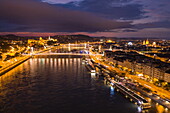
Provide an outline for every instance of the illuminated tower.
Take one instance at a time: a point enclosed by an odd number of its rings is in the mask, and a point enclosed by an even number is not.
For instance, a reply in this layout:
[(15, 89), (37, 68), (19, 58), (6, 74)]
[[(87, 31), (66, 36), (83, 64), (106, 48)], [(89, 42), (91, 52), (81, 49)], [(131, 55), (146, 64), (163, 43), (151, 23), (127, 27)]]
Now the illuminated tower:
[(51, 37), (49, 35), (48, 40), (51, 40)]
[(112, 46), (111, 44), (109, 50), (112, 50)]
[(143, 44), (144, 46), (146, 44), (144, 39)]
[(42, 40), (42, 37), (40, 37), (39, 40)]
[(147, 38), (146, 43), (147, 46), (149, 44), (149, 40)]

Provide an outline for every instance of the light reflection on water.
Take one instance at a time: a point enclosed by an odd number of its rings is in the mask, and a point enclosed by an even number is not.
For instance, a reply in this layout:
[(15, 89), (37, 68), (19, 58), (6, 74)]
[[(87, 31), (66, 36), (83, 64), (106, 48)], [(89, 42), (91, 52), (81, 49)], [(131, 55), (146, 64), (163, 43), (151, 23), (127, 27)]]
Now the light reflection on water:
[(86, 69), (84, 64), (82, 64), (82, 58), (75, 56), (39, 56), (41, 57), (31, 59), (22, 64), (0, 77), (0, 112), (15, 113), (76, 113), (137, 113), (138, 111), (137, 106), (130, 102), (121, 94), (116, 92), (113, 87), (109, 87), (105, 85), (103, 81), (99, 76), (95, 75), (91, 75)]
[(114, 96), (115, 91), (114, 87), (110, 86), (110, 93), (111, 97)]

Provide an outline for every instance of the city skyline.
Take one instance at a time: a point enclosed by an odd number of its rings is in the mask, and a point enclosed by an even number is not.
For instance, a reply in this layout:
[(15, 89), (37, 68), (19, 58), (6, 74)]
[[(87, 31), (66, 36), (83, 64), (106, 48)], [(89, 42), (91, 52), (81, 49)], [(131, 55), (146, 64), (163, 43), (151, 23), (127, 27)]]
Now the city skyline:
[(17, 0), (13, 1), (9, 0), (1, 0), (0, 11), (1, 16), (0, 21), (0, 34), (15, 34), (23, 36), (41, 36), (71, 34), (82, 34), (91, 36), (95, 36), (118, 37), (148, 37), (169, 38), (170, 32), (170, 18), (169, 9), (170, 5), (168, 0), (158, 1), (160, 0), (151, 0), (147, 1), (139, 0), (86, 0)]
[(141, 113), (145, 112), (154, 113), (169, 113), (170, 107), (170, 45), (170, 40), (157, 39), (131, 38), (96, 38), (83, 35), (61, 35), (45, 37), (33, 37), (23, 36), (23, 37), (12, 35), (5, 35), (0, 37), (0, 87), (1, 95), (2, 99), (0, 100), (1, 106), (0, 111), (5, 113), (9, 111), (13, 111), (18, 113), (23, 112), (37, 113), (46, 112), (67, 113), (71, 112), (78, 113), (97, 113), (101, 112), (112, 113), (123, 113), (128, 111), (132, 113)]
[(0, 0), (0, 91), (0, 113), (10, 113), (11, 111), (17, 113), (108, 113), (170, 113), (170, 9), (170, 0)]

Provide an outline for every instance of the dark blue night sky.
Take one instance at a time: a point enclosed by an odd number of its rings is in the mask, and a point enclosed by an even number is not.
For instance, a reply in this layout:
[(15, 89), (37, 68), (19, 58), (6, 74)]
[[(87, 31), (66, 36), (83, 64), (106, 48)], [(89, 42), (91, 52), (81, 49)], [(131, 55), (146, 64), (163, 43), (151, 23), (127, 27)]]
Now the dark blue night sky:
[(4, 34), (13, 33), (22, 35), (26, 35), (61, 34), (86, 34), (92, 36), (106, 36), (129, 37), (164, 37), (168, 38), (170, 35), (170, 0), (0, 0), (0, 34)]

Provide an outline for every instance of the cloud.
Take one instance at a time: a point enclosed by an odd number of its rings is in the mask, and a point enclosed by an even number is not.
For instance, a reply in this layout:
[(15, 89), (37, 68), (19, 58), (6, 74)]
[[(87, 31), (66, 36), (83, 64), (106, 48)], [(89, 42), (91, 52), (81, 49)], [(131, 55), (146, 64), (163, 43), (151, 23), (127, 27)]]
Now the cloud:
[(90, 32), (103, 31), (111, 29), (122, 28), (131, 26), (130, 22), (119, 22), (95, 16), (93, 14), (80, 11), (74, 11), (59, 7), (53, 6), (49, 4), (41, 2), (30, 0), (14, 0), (16, 1), (10, 0), (1, 0), (0, 3), (0, 16), (1, 14), (0, 23), (0, 30), (1, 32), (8, 31), (16, 31), (16, 32), (20, 31), (41, 32)]
[[(169, 37), (170, 23), (170, 9), (169, 11), (170, 4), (170, 0), (108, 0), (42, 0), (25, 0), (0, 0), (0, 32), (21, 32), (26, 33), (26, 35), (33, 33), (34, 35), (39, 32), (39, 35), (44, 33), (51, 32), (52, 34), (63, 33), (69, 34), (79, 33), (88, 34), (92, 36), (129, 36), (140, 37), (138, 36), (144, 37), (165, 36)], [(130, 19), (133, 23), (129, 22)]]
[(147, 28), (143, 29), (137, 31), (139, 32), (129, 32), (127, 33), (125, 32), (121, 34), (116, 34), (123, 37), (141, 37), (154, 38), (154, 37), (161, 38), (169, 38), (170, 34), (170, 29), (168, 28)]
[(121, 28), (119, 29), (114, 29), (106, 31), (104, 31), (108, 33), (109, 32), (115, 33), (119, 33), (130, 32), (138, 32), (140, 30), (136, 28)]
[(135, 4), (137, 3), (143, 6), (143, 9), (146, 13), (143, 15), (146, 17), (148, 18), (136, 20), (133, 22), (137, 24), (140, 23), (144, 23), (162, 21), (170, 20), (170, 9), (169, 11), (170, 5), (170, 1), (168, 0), (133, 0), (132, 4), (133, 3)]
[(143, 23), (139, 24), (135, 24), (133, 27), (133, 28), (140, 29), (153, 28), (170, 28), (170, 21), (157, 21), (157, 22)]
[(79, 2), (84, 0), (42, 0), (42, 2), (46, 2), (52, 4), (64, 4), (72, 2)]
[(138, 30), (138, 32), (130, 31), (132, 32), (128, 31), (130, 32), (124, 32), (120, 29), (114, 30), (113, 32), (107, 31), (109, 32), (92, 32), (94, 33), (90, 32), (76, 32), (72, 33), (68, 32), (55, 32), (51, 33), (47, 32), (0, 32), (0, 35), (11, 34), (15, 34), (21, 36), (47, 36), (62, 35), (66, 35), (81, 34), (97, 37), (105, 36), (106, 37), (127, 37), (134, 38), (132, 37), (141, 38), (139, 37), (144, 38), (163, 38), (161, 39), (165, 38), (168, 39), (170, 35), (170, 28), (148, 28), (144, 29)]
[(112, 19), (123, 20), (130, 20), (134, 21), (135, 24), (143, 23), (147, 23), (161, 21), (170, 20), (170, 11), (169, 9), (170, 5), (170, 1), (168, 0), (81, 0), (83, 1), (79, 1), (78, 3), (73, 1), (65, 4), (57, 4), (55, 5), (60, 6), (76, 10), (78, 10), (96, 13), (98, 15)]
[(84, 1), (74, 2), (75, 1), (65, 4), (57, 4), (55, 5), (60, 6), (76, 10), (78, 10), (90, 12), (96, 13), (98, 15), (112, 19), (130, 20), (138, 19), (140, 18), (144, 18), (143, 16), (145, 12), (143, 10), (143, 6), (141, 4), (133, 3), (132, 0), (82, 0)]
[(85, 33), (88, 35), (93, 36), (97, 36), (101, 37), (99, 36), (114, 37), (128, 37), (133, 38), (131, 37), (140, 38), (159, 38), (159, 39), (163, 38), (161, 39), (165, 38), (170, 39), (169, 37), (170, 35), (170, 29), (168, 28), (148, 28), (144, 29), (138, 30), (138, 32), (132, 32), (134, 31), (130, 32), (98, 32), (91, 34), (93, 33)]

